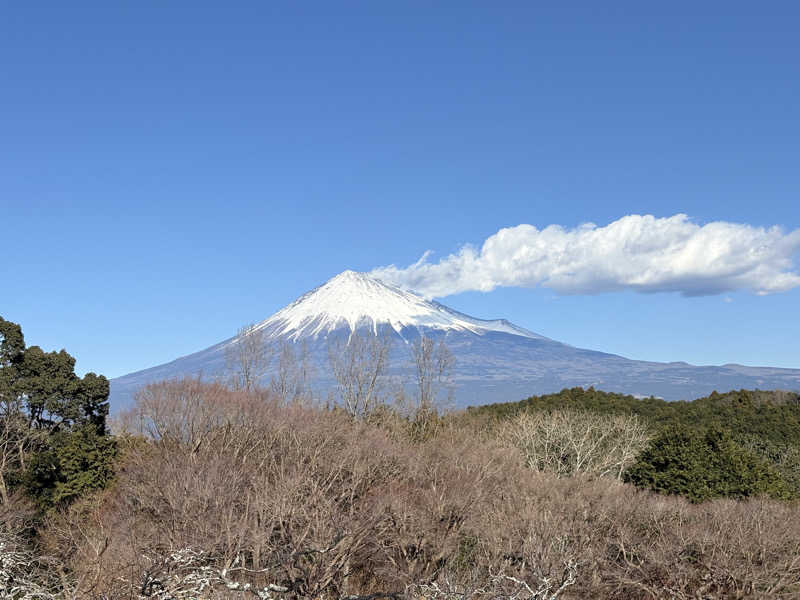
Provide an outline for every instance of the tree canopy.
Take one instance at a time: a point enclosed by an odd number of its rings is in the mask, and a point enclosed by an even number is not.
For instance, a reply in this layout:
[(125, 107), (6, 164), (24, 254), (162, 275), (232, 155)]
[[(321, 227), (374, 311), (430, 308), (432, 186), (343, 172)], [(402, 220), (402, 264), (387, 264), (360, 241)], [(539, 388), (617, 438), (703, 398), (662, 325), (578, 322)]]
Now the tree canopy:
[(637, 461), (625, 474), (626, 480), (640, 487), (646, 487), (661, 493), (684, 495), (694, 502), (720, 497), (742, 498), (763, 494), (788, 499), (792, 493), (780, 473), (765, 460), (737, 444), (729, 431), (716, 427), (682, 429), (674, 427), (661, 433), (639, 457)]
[(75, 372), (75, 359), (65, 350), (46, 352), (37, 346), (26, 347), (21, 327), (0, 317), (0, 453), (0, 499), (6, 499), (11, 488), (22, 486), (45, 507), (73, 498), (89, 490), (104, 487), (112, 477), (112, 462), (117, 448), (105, 429), (108, 410), (109, 383), (105, 376), (89, 373), (80, 378)]

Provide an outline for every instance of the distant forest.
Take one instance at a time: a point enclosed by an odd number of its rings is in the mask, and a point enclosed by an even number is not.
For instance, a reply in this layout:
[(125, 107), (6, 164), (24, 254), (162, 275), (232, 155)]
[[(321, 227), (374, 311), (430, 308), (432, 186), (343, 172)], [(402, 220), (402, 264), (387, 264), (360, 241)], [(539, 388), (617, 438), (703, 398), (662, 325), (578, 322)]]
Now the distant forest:
[(590, 387), (564, 389), (557, 393), (531, 397), (517, 402), (499, 403), (467, 408), (469, 414), (499, 418), (508, 418), (525, 411), (551, 411), (568, 408), (613, 415), (621, 414), (636, 415), (658, 430), (674, 427), (698, 428), (715, 426), (730, 430), (742, 436), (753, 435), (775, 444), (800, 443), (800, 394), (786, 391), (741, 390), (722, 393), (714, 392), (710, 395), (691, 401), (667, 401), (652, 397), (643, 399), (628, 395), (601, 391)]

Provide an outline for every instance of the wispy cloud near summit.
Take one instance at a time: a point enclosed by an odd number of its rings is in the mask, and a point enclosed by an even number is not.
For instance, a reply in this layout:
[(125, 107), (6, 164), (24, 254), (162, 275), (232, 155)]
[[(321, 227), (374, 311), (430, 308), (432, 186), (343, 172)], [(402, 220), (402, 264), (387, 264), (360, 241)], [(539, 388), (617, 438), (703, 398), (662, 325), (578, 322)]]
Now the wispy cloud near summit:
[(623, 290), (646, 292), (678, 292), (687, 296), (718, 294), (736, 290), (747, 290), (760, 294), (780, 292), (800, 286), (800, 275), (794, 260), (800, 249), (800, 228), (787, 233), (779, 227), (766, 228), (720, 221), (700, 225), (693, 223), (684, 213), (665, 218), (657, 218), (651, 215), (629, 215), (602, 227), (589, 223), (570, 229), (553, 224), (540, 230), (528, 223), (502, 229), (485, 240), (480, 249), (468, 245), (437, 262), (429, 262), (428, 251), (417, 262), (403, 269), (392, 265), (375, 268), (370, 274), (389, 283), (414, 290), (429, 297), (442, 297), (466, 291), (490, 291), (497, 287), (546, 287), (563, 294), (591, 294)]

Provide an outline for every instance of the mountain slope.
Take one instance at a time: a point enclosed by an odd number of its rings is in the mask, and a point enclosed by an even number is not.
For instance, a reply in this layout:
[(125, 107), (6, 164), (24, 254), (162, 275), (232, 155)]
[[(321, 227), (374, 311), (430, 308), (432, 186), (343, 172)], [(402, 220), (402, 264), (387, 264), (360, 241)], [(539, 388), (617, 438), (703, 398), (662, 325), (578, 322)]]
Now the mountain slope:
[[(693, 366), (686, 363), (660, 363), (631, 360), (616, 355), (573, 347), (539, 335), (504, 320), (477, 319), (360, 273), (345, 271), (295, 301), (256, 326), (270, 343), (305, 344), (316, 367), (318, 388), (323, 389), (331, 383), (327, 368), (329, 343), (358, 331), (390, 336), (395, 342), (392, 350), (391, 373), (400, 377), (409, 372), (408, 344), (421, 335), (445, 341), (457, 359), (454, 377), (457, 403), (461, 405), (513, 400), (531, 395), (557, 391), (565, 387), (581, 386), (640, 395), (656, 395), (670, 400), (695, 398), (712, 392), (743, 388), (778, 389), (800, 389), (800, 370), (752, 367), (731, 364), (722, 366)], [(112, 380), (112, 406), (117, 410), (128, 403), (136, 389), (147, 383), (167, 378), (202, 374), (206, 379), (221, 376), (225, 369), (225, 349), (233, 338), (186, 357)]]

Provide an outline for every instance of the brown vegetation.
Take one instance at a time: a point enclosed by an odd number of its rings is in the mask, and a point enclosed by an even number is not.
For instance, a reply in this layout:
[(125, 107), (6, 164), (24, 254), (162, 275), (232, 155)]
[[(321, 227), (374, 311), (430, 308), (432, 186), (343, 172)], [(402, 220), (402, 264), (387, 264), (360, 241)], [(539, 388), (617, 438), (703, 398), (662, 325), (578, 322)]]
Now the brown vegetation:
[(114, 486), (51, 517), (39, 536), (45, 544), (36, 551), (61, 565), (70, 578), (66, 598), (421, 598), (436, 599), (673, 598), (791, 598), (800, 596), (800, 510), (797, 505), (768, 500), (716, 501), (693, 505), (681, 499), (643, 492), (616, 480), (618, 461), (608, 471), (612, 478), (579, 473), (569, 478), (527, 468), (524, 454), (476, 427), (443, 425), (422, 441), (410, 441), (402, 419), (388, 415), (378, 420), (358, 420), (344, 412), (283, 403), (264, 392), (232, 391), (190, 379), (146, 387), (127, 423), (124, 457)]
[(328, 348), (329, 360), (332, 373), (336, 382), (335, 388), (340, 406), (350, 415), (355, 418), (363, 418), (369, 415), (379, 406), (383, 405), (385, 377), (392, 341), (388, 335), (373, 335), (368, 332), (354, 332), (349, 338), (330, 342)]
[(624, 472), (646, 446), (651, 436), (643, 422), (635, 416), (617, 415), (604, 415), (591, 412), (566, 409), (552, 412), (525, 412), (501, 424), (497, 435), (500, 440), (520, 450), (528, 466), (536, 471), (544, 471), (564, 476), (583, 474), (615, 477), (620, 480)]
[(263, 329), (259, 328), (257, 324), (251, 323), (240, 328), (235, 337), (225, 346), (225, 356), (231, 387), (236, 390), (254, 391), (259, 385), (269, 368), (274, 351), (273, 347), (268, 343)]

